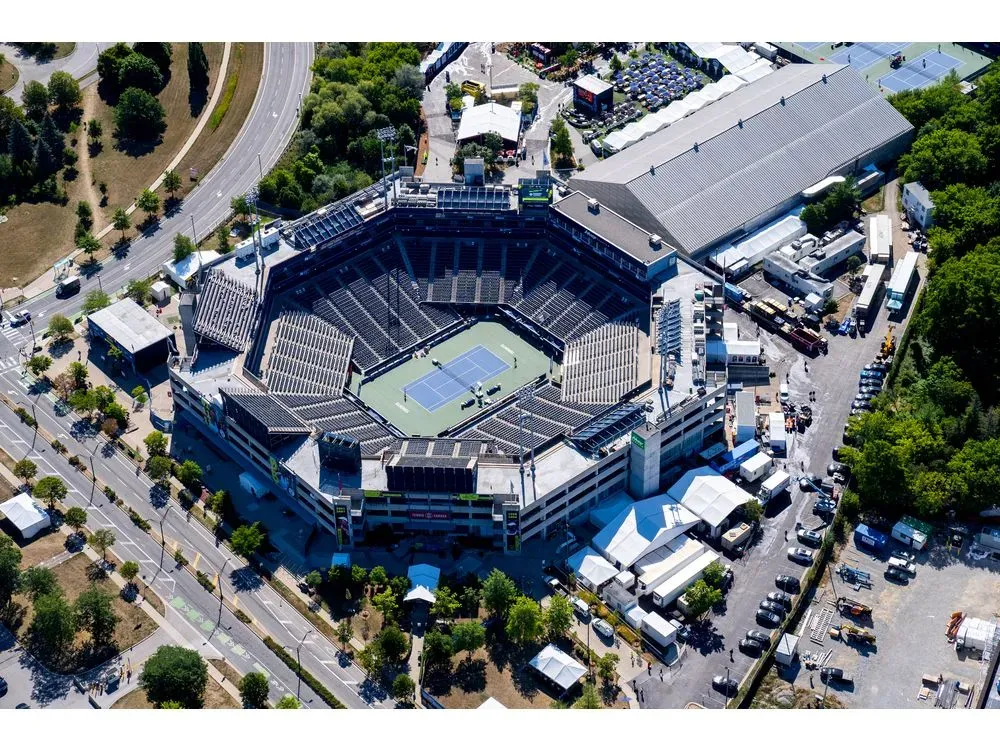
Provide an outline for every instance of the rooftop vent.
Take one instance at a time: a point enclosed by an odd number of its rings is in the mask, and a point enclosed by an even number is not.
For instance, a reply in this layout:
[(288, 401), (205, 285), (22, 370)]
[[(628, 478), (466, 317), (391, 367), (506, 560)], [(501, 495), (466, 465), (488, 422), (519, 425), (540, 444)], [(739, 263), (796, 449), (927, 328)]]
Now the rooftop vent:
[(699, 145), (697, 141), (694, 143), (693, 150), (696, 152), (700, 151), (699, 150)]
[(600, 204), (598, 200), (594, 198), (590, 198), (587, 203), (589, 212), (590, 211), (593, 213), (599, 213), (600, 208)]
[(823, 74), (822, 77), (822, 81), (825, 85), (827, 82), (827, 78), (826, 74)]
[(649, 243), (652, 248), (656, 250), (660, 249), (662, 245), (662, 238), (657, 234), (649, 234)]
[(783, 106), (785, 106), (785, 98), (783, 95), (780, 100), (780, 104)]
[(740, 118), (738, 121), (738, 126), (741, 130), (743, 127), (743, 120)]
[(655, 165), (650, 164), (650, 174), (655, 176)]

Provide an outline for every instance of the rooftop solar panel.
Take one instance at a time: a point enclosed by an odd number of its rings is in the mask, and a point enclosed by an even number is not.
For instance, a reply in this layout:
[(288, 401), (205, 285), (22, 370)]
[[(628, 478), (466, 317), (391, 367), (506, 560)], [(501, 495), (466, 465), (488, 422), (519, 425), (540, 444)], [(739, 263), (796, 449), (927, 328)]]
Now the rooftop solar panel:
[(492, 211), (511, 210), (511, 194), (509, 189), (500, 189), (477, 187), (467, 188), (443, 188), (438, 191), (437, 200), (438, 208), (449, 210), (473, 210)]
[(304, 248), (322, 244), (331, 240), (344, 232), (361, 224), (363, 220), (356, 208), (352, 204), (329, 209), (322, 213), (317, 213), (311, 216), (307, 221), (293, 228), (293, 236), (296, 247)]

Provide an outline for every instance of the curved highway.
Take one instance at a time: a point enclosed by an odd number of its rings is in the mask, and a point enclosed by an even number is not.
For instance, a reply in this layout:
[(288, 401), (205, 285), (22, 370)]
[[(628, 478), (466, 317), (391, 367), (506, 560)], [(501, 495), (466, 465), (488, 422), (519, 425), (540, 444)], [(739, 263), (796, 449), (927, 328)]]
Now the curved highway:
[[(261, 86), (250, 113), (239, 134), (222, 159), (184, 200), (179, 209), (169, 217), (163, 217), (154, 233), (134, 238), (127, 254), (120, 259), (112, 256), (105, 260), (99, 273), (83, 278), (81, 292), (66, 299), (56, 299), (53, 290), (26, 302), (9, 312), (30, 311), (36, 333), (46, 328), (48, 318), (57, 313), (71, 316), (79, 312), (87, 293), (99, 285), (109, 293), (122, 288), (132, 279), (150, 277), (172, 254), (173, 236), (178, 233), (190, 234), (192, 216), (199, 239), (211, 231), (229, 215), (231, 197), (245, 192), (259, 181), (261, 166), (264, 174), (274, 165), (287, 146), (297, 126), (300, 97), (309, 92), (314, 46), (310, 43), (266, 43)], [(6, 327), (10, 317), (5, 314), (5, 335), (0, 341), (0, 359), (13, 353), (31, 337), (25, 325), (14, 336)]]

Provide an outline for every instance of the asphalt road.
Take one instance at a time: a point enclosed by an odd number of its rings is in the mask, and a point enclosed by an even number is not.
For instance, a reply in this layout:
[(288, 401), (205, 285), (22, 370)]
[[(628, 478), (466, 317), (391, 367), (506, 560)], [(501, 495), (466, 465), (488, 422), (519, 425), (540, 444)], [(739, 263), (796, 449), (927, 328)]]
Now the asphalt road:
[[(71, 454), (79, 455), (129, 505), (158, 530), (162, 519), (167, 549), (133, 524), (124, 510), (111, 503), (30, 428), (24, 424), (5, 406), (0, 406), (0, 440), (16, 458), (29, 457), (38, 465), (42, 475), (61, 475), (71, 489), (66, 504), (86, 507), (90, 526), (112, 527), (118, 541), (113, 551), (122, 559), (136, 559), (146, 582), (162, 598), (168, 609), (174, 608), (192, 627), (184, 635), (208, 640), (243, 671), (262, 667), (272, 676), (272, 699), (296, 691), (296, 677), (226, 606), (220, 610), (218, 594), (209, 594), (188, 571), (176, 570), (172, 552), (176, 543), (191, 564), (211, 579), (219, 577), (226, 600), (252, 617), (263, 630), (292, 653), (301, 642), (301, 663), (349, 708), (394, 707), (381, 690), (367, 682), (365, 674), (353, 663), (343, 661), (337, 648), (318, 632), (253, 571), (241, 565), (196, 519), (188, 518), (181, 506), (155, 489), (143, 473), (102, 438), (82, 429), (73, 414), (57, 415), (53, 396), (28, 392), (16, 369), (0, 375), (0, 386), (11, 399), (33, 410), (41, 427), (60, 440)], [(301, 697), (311, 707), (324, 708), (325, 704), (302, 684)]]
[[(133, 240), (128, 252), (120, 259), (113, 257), (105, 260), (99, 273), (83, 278), (80, 292), (64, 300), (55, 298), (54, 290), (28, 301), (11, 312), (29, 310), (36, 330), (40, 332), (47, 326), (47, 319), (57, 313), (71, 316), (79, 312), (86, 294), (100, 285), (108, 293), (123, 288), (132, 279), (150, 277), (172, 254), (173, 237), (178, 232), (191, 234), (192, 217), (199, 238), (210, 232), (230, 214), (229, 204), (232, 197), (246, 192), (274, 165), (288, 144), (298, 124), (298, 110), (301, 96), (309, 91), (314, 46), (310, 43), (267, 43), (261, 83), (250, 113), (241, 131), (222, 159), (184, 200), (177, 212), (162, 219), (155, 229)], [(7, 342), (0, 341), (0, 359), (15, 354), (7, 345), (21, 345), (9, 336)]]
[(54, 71), (66, 71), (81, 81), (81, 88), (96, 81), (97, 58), (101, 51), (114, 45), (110, 42), (78, 42), (73, 52), (69, 55), (60, 59), (42, 63), (37, 62), (33, 57), (22, 54), (19, 48), (9, 43), (0, 43), (0, 53), (19, 70), (19, 79), (12, 89), (5, 94), (19, 103), (25, 84), (30, 81), (35, 80), (46, 84)]

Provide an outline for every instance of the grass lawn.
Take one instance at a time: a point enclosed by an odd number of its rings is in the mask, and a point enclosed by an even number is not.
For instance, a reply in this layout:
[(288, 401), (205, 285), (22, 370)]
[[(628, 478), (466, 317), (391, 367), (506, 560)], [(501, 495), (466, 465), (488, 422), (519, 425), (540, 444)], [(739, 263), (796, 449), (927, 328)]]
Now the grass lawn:
[(0, 66), (0, 93), (4, 93), (16, 84), (19, 77), (19, 73), (16, 67), (5, 59)]
[[(241, 705), (209, 675), (206, 687), (203, 707), (207, 709), (239, 709)], [(136, 688), (115, 702), (110, 708), (115, 709), (155, 709), (154, 705), (148, 701), (144, 690)]]
[(66, 545), (67, 537), (59, 531), (51, 530), (34, 538), (26, 545), (21, 547), (22, 557), (21, 569), (38, 565), (49, 559), (66, 551)]
[[(89, 634), (82, 630), (77, 633), (74, 643), (74, 651), (66, 657), (62, 663), (53, 666), (62, 672), (77, 672), (103, 662), (115, 653), (130, 648), (154, 632), (158, 627), (140, 608), (121, 599), (118, 587), (106, 577), (93, 581), (101, 589), (113, 595), (113, 608), (119, 619), (113, 638), (115, 646), (112, 651), (96, 652), (91, 651)], [(94, 571), (91, 562), (83, 553), (79, 553), (52, 569), (67, 600), (72, 604), (80, 593), (89, 588), (92, 582), (88, 576)], [(26, 597), (18, 596), (14, 599), (24, 607), (24, 614), (16, 630), (16, 637), (24, 640), (32, 618), (32, 605)]]
[(239, 671), (228, 661), (224, 659), (209, 659), (208, 662), (221, 672), (225, 678), (234, 684), (238, 684), (244, 674)]
[(884, 194), (885, 188), (882, 187), (874, 194), (863, 201), (861, 205), (864, 212), (867, 213), (876, 213), (884, 210)]
[[(235, 139), (249, 114), (258, 89), (263, 69), (264, 45), (257, 42), (247, 43), (233, 43), (227, 73), (227, 83), (234, 74), (238, 79), (228, 108), (217, 128), (213, 129), (208, 124), (176, 170), (182, 178), (182, 188), (176, 195), (181, 198), (196, 186), (197, 180), (205, 176), (220, 159)], [(217, 67), (210, 70), (209, 92), (214, 89), (217, 73)], [(208, 233), (209, 227), (198, 227), (199, 237)], [(196, 177), (192, 181), (192, 169)]]
[(425, 672), (424, 686), (447, 709), (476, 709), (489, 697), (493, 697), (509, 709), (548, 709), (558, 697), (539, 682), (531, 669), (526, 667), (527, 662), (539, 648), (534, 648), (531, 654), (505, 654), (492, 657), (487, 649), (481, 649), (474, 653), (470, 661), (464, 652), (452, 658), (452, 668), (450, 672)]

